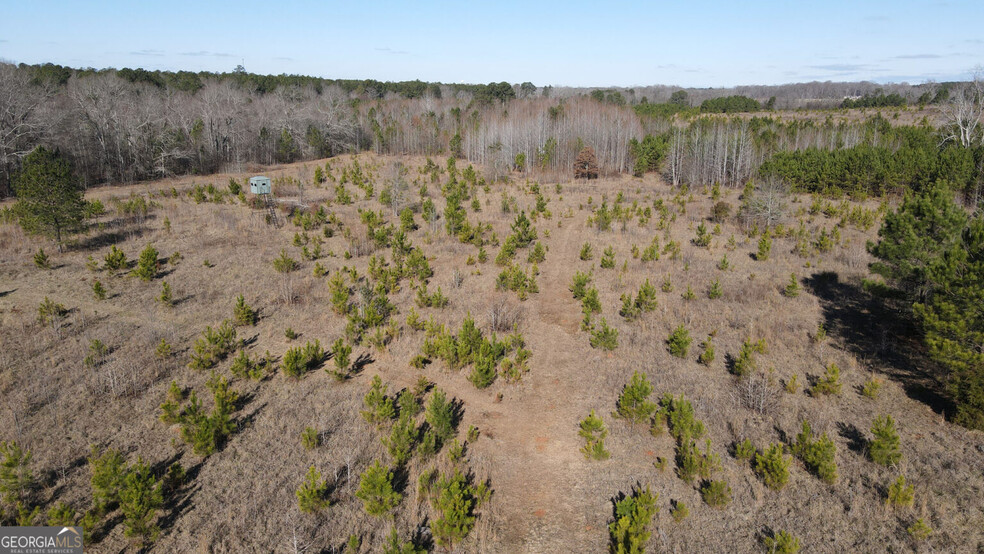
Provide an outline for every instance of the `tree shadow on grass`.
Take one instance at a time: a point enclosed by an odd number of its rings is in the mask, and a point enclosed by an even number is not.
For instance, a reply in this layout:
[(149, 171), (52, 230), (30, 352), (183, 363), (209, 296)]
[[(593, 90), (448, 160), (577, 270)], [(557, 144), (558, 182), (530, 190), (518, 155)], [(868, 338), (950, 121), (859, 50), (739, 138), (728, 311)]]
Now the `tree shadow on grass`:
[(858, 427), (851, 423), (838, 422), (837, 425), (839, 435), (848, 441), (848, 448), (852, 451), (858, 454), (863, 454), (867, 442), (862, 432)]
[(805, 286), (819, 299), (824, 319), (824, 326), (830, 336), (839, 338), (847, 351), (888, 377), (901, 384), (909, 397), (925, 404), (937, 413), (953, 413), (952, 403), (946, 396), (935, 369), (935, 364), (928, 359), (919, 339), (919, 332), (904, 312), (865, 292), (859, 285), (840, 281), (836, 272), (822, 272), (804, 279)]

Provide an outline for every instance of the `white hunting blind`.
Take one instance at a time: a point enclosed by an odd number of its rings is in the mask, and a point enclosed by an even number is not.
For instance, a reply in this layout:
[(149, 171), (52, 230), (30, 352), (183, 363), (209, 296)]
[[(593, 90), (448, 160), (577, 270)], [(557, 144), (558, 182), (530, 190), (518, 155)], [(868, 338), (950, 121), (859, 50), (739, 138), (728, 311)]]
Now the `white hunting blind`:
[(254, 194), (268, 195), (271, 194), (271, 182), (270, 178), (263, 176), (254, 176), (249, 179), (250, 191)]

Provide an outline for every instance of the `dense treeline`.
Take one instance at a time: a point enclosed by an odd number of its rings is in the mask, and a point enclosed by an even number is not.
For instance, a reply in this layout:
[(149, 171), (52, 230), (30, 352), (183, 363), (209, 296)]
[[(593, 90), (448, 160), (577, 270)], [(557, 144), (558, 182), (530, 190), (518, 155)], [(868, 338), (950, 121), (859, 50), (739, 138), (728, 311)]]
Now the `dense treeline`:
[(848, 98), (843, 101), (841, 105), (842, 108), (867, 108), (890, 107), (901, 107), (907, 104), (906, 99), (897, 93), (884, 94), (879, 92), (875, 94), (867, 94), (855, 99)]
[[(7, 195), (21, 158), (41, 143), (65, 155), (86, 186), (109, 182), (129, 182), (178, 174), (208, 174), (227, 168), (242, 170), (247, 163), (285, 163), (371, 149), (378, 153), (458, 156), (485, 165), (496, 179), (511, 170), (568, 176), (579, 151), (590, 145), (602, 173), (660, 171), (674, 184), (742, 186), (770, 157), (764, 172), (780, 175), (809, 190), (877, 193), (943, 176), (967, 189), (980, 170), (980, 156), (945, 144), (932, 128), (894, 128), (878, 115), (865, 122), (841, 123), (718, 115), (763, 109), (758, 99), (739, 94), (706, 100), (706, 91), (674, 90), (663, 102), (635, 101), (638, 92), (631, 89), (566, 90), (523, 84), (451, 85), (413, 81), (386, 83), (370, 80), (334, 80), (292, 75), (262, 76), (238, 70), (228, 73), (161, 72), (138, 69), (80, 70), (51, 65), (29, 66), (0, 65), (0, 196)], [(771, 109), (777, 101), (770, 97), (763, 108)]]
[(709, 99), (702, 102), (700, 108), (700, 112), (711, 113), (725, 113), (754, 112), (760, 110), (761, 106), (757, 100), (740, 95)]
[(888, 192), (897, 192), (907, 187), (920, 188), (939, 179), (948, 181), (969, 195), (979, 195), (981, 163), (984, 159), (984, 151), (981, 147), (967, 148), (952, 144), (939, 146), (939, 135), (935, 129), (924, 127), (895, 127), (881, 125), (879, 136), (850, 147), (835, 149), (823, 149), (812, 146), (802, 150), (778, 152), (760, 166), (762, 175), (773, 175), (783, 178), (801, 190), (826, 194), (846, 193), (857, 196), (882, 194)]

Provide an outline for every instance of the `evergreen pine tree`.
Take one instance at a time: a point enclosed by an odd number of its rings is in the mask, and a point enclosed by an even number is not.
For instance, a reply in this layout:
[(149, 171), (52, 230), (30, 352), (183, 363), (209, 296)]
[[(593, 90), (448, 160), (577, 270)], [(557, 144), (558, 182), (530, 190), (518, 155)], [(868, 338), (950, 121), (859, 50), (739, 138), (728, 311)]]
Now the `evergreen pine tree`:
[(690, 345), (692, 341), (688, 330), (681, 324), (670, 335), (667, 340), (668, 349), (671, 355), (680, 358), (685, 358), (688, 353)]
[(871, 269), (915, 299), (924, 300), (941, 285), (933, 268), (939, 264), (944, 252), (953, 248), (958, 242), (967, 221), (967, 213), (953, 201), (953, 194), (948, 182), (937, 181), (915, 194), (907, 195), (896, 212), (887, 214), (878, 233), (880, 241), (869, 245), (869, 250), (879, 261), (873, 264)]
[(58, 154), (42, 146), (38, 146), (22, 160), (20, 169), (13, 181), (13, 189), (18, 200), (15, 210), (22, 228), (28, 233), (52, 236), (56, 239), (60, 251), (62, 251), (62, 234), (80, 228), (84, 218), (85, 206), (82, 186), (71, 170), (69, 162)]
[(626, 419), (632, 424), (648, 421), (656, 409), (656, 404), (648, 400), (653, 389), (646, 375), (635, 371), (629, 383), (625, 385), (617, 401), (616, 416)]
[(579, 423), (580, 429), (578, 434), (585, 440), (585, 444), (580, 451), (589, 459), (602, 460), (609, 459), (610, 453), (604, 448), (604, 440), (608, 433), (603, 421), (600, 417), (596, 416), (595, 411), (591, 410), (590, 414), (583, 420)]
[(327, 497), (326, 499), (328, 487), (326, 480), (322, 479), (320, 472), (312, 465), (309, 470), (302, 485), (297, 489), (295, 494), (298, 500), (298, 506), (301, 512), (306, 513), (315, 513), (330, 505)]
[(783, 448), (781, 444), (773, 444), (763, 452), (756, 454), (754, 467), (757, 474), (762, 478), (764, 483), (770, 488), (774, 490), (780, 490), (788, 483), (789, 475), (789, 468), (790, 460), (783, 455)]
[(132, 273), (143, 281), (149, 281), (156, 277), (158, 270), (158, 259), (159, 253), (152, 245), (148, 244), (141, 252), (138, 260), (138, 264)]
[(120, 507), (124, 517), (125, 532), (126, 536), (137, 537), (142, 543), (155, 541), (160, 530), (154, 522), (158, 510), (163, 504), (162, 490), (159, 482), (151, 473), (150, 467), (139, 458), (137, 462), (126, 474), (119, 495)]
[(102, 511), (120, 500), (120, 492), (124, 486), (124, 481), (127, 471), (125, 460), (119, 452), (111, 448), (101, 453), (94, 447), (88, 459), (91, 471), (91, 485), (93, 498), (96, 509)]
[(626, 496), (615, 502), (615, 521), (609, 524), (610, 542), (610, 551), (614, 554), (644, 554), (651, 535), (650, 526), (654, 517), (660, 509), (655, 505), (660, 495), (651, 493), (648, 486), (643, 490), (634, 490), (631, 496)]
[(4, 441), (0, 443), (0, 454), (2, 458), (0, 462), (0, 495), (3, 495), (3, 500), (10, 505), (14, 505), (24, 500), (27, 494), (35, 483), (30, 467), (32, 456), (30, 451), (24, 449), (14, 441), (8, 442)]
[(869, 442), (868, 449), (871, 460), (881, 465), (888, 466), (894, 465), (903, 459), (899, 448), (900, 440), (895, 428), (895, 424), (893, 419), (889, 414), (875, 419), (872, 425), (871, 431), (875, 438)]
[(378, 374), (372, 378), (370, 389), (364, 398), (364, 404), (366, 409), (361, 412), (362, 417), (368, 422), (377, 426), (392, 419), (396, 414), (393, 399), (386, 395), (388, 385), (383, 384)]
[(397, 506), (403, 496), (393, 489), (393, 473), (377, 460), (361, 475), (359, 487), (356, 493), (356, 497), (363, 501), (365, 512), (376, 517), (387, 514)]
[(243, 295), (239, 294), (236, 298), (236, 303), (234, 309), (234, 318), (237, 324), (245, 326), (248, 325), (255, 325), (258, 317), (257, 312), (248, 305), (246, 303)]

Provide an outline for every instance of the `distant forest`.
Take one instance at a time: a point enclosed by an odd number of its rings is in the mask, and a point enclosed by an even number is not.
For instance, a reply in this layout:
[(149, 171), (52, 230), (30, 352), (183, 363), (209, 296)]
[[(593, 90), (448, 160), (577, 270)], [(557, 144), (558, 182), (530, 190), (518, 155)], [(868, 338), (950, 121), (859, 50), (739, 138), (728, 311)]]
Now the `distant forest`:
[[(86, 186), (136, 181), (182, 174), (208, 174), (225, 169), (242, 170), (247, 163), (274, 164), (359, 152), (459, 157), (484, 165), (494, 180), (513, 169), (546, 177), (568, 174), (579, 152), (587, 145), (594, 150), (602, 173), (659, 171), (673, 184), (742, 186), (752, 176), (779, 176), (800, 189), (833, 194), (880, 194), (945, 178), (973, 203), (980, 197), (982, 156), (980, 129), (955, 109), (963, 103), (980, 108), (980, 83), (898, 84), (816, 82), (786, 85), (706, 89), (654, 86), (627, 88), (580, 88), (537, 86), (532, 83), (447, 84), (416, 81), (337, 80), (293, 75), (256, 75), (239, 68), (228, 73), (146, 71), (142, 69), (76, 69), (54, 65), (0, 65), (0, 197), (11, 195), (19, 161), (37, 145), (52, 146), (68, 159)], [(902, 109), (936, 104), (939, 117), (904, 126), (877, 111), (853, 118), (777, 118), (776, 110), (840, 110), (854, 108)]]

